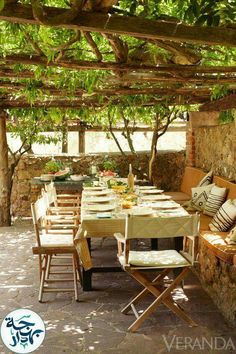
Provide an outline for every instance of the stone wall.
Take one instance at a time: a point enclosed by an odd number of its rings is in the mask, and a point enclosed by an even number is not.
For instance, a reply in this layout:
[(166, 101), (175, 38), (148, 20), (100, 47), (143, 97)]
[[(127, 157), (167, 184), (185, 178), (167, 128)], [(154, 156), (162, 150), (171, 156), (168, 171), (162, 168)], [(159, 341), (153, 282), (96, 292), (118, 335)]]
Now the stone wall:
[(211, 297), (220, 310), (227, 320), (231, 325), (236, 326), (236, 266), (230, 265), (222, 261), (216, 257), (211, 252), (204, 242), (200, 238), (199, 253), (199, 264), (198, 275), (204, 288)]
[[(30, 203), (34, 201), (40, 192), (40, 186), (31, 185), (31, 179), (42, 174), (46, 162), (50, 160), (52, 156), (45, 156), (25, 155), (22, 158), (16, 170), (12, 194), (12, 215), (15, 217), (22, 216), (30, 216)], [(162, 151), (158, 155), (154, 165), (154, 182), (157, 186), (166, 190), (171, 190), (176, 191), (179, 189), (184, 169), (185, 161), (185, 152)], [(108, 154), (109, 156), (116, 161), (119, 167), (118, 172), (121, 177), (126, 177), (128, 173), (128, 166), (130, 162), (133, 166), (134, 174), (136, 174), (138, 179), (142, 179), (148, 176), (147, 175), (149, 158), (149, 153), (140, 153), (135, 156), (131, 155), (123, 156), (117, 153)], [(65, 155), (55, 156), (55, 159), (61, 160), (64, 163), (70, 165), (74, 173), (85, 174), (89, 174), (92, 163), (102, 169), (102, 165), (105, 155), (106, 154), (80, 154), (82, 155), (71, 156)]]
[(195, 129), (195, 166), (208, 171), (212, 169), (215, 174), (225, 177), (232, 180), (236, 182), (236, 130), (235, 123), (230, 124), (218, 125), (210, 127), (199, 127)]

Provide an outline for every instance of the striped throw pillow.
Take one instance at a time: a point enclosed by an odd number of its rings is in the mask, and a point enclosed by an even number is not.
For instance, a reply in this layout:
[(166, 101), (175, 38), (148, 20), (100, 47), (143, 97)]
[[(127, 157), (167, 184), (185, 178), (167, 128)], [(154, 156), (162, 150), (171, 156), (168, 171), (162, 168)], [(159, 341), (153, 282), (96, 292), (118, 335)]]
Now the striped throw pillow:
[(234, 224), (236, 220), (236, 199), (234, 200), (227, 200), (220, 208), (213, 218), (210, 224), (209, 225), (210, 230), (213, 231), (222, 231), (220, 232), (228, 231)]
[(213, 176), (213, 171), (211, 171), (207, 173), (198, 184), (197, 187), (207, 186), (207, 185), (211, 184)]
[(210, 184), (210, 185), (199, 187), (192, 188), (192, 197), (190, 205), (192, 209), (193, 208), (200, 211), (203, 211), (204, 208), (212, 188), (213, 188), (214, 184)]
[(226, 188), (222, 188), (217, 186), (214, 186), (211, 190), (211, 191), (208, 197), (203, 213), (210, 216), (214, 216), (224, 202), (226, 198), (227, 190)]

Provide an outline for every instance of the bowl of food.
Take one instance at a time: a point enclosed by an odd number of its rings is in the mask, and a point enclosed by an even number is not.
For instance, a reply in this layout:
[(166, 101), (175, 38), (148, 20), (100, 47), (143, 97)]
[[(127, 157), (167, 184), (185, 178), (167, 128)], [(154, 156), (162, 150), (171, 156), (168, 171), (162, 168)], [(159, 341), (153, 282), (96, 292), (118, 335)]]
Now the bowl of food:
[(131, 209), (133, 205), (133, 203), (131, 201), (125, 200), (122, 202), (122, 208), (125, 209)]
[(87, 177), (84, 175), (75, 174), (70, 176), (71, 180), (76, 181), (81, 181), (85, 179)]

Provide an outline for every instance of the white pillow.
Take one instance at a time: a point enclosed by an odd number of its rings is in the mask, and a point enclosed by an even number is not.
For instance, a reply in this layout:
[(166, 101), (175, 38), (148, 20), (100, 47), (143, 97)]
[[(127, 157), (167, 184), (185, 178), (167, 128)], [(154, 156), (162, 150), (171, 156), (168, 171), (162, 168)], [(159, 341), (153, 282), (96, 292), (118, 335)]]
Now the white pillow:
[(211, 191), (214, 186), (214, 184), (209, 184), (211, 185), (208, 185), (200, 187), (195, 187), (191, 189), (192, 191), (191, 207), (195, 208), (196, 210), (203, 211), (209, 195)]
[(213, 231), (223, 231), (221, 232), (227, 231), (233, 226), (236, 220), (236, 200), (227, 200), (221, 207), (214, 217), (209, 225), (210, 230)]
[(213, 176), (213, 172), (212, 170), (208, 172), (202, 179), (198, 184), (197, 187), (207, 186), (207, 185), (211, 184)]
[(214, 186), (211, 190), (211, 191), (208, 197), (203, 213), (210, 216), (214, 216), (224, 202), (227, 194), (227, 189), (216, 186)]

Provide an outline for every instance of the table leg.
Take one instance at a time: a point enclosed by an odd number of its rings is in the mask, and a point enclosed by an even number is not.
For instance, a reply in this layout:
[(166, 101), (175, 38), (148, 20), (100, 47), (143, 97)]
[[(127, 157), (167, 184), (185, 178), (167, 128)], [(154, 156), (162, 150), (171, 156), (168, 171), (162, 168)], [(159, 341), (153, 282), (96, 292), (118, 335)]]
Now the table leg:
[(157, 238), (153, 239), (152, 237), (151, 242), (151, 249), (154, 250), (158, 250), (158, 239)]
[(83, 290), (86, 291), (91, 291), (92, 289), (92, 269), (85, 271), (83, 268)]

